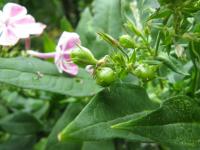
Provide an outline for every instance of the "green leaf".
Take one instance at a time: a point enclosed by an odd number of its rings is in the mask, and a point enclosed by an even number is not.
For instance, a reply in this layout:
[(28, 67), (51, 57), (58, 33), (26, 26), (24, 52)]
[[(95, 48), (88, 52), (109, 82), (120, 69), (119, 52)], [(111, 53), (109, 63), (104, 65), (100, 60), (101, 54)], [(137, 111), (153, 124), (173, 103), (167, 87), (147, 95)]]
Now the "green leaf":
[(25, 112), (34, 114), (35, 117), (39, 119), (40, 118), (48, 111), (49, 107), (49, 102), (47, 101), (42, 100), (38, 99), (28, 98), (21, 95), (17, 92), (12, 92), (8, 90), (4, 90), (0, 92), (0, 96), (2, 100), (2, 102), (10, 109)]
[(32, 150), (33, 146), (34, 145), (36, 141), (36, 137), (32, 135), (29, 135), (25, 136), (12, 136), (9, 140), (5, 142), (0, 144), (0, 150)]
[(81, 40), (83, 45), (87, 47), (94, 53), (96, 57), (100, 58), (107, 54), (111, 48), (110, 46), (103, 41), (98, 38), (97, 37), (96, 33), (99, 32), (103, 32), (108, 34), (117, 39), (122, 32), (123, 22), (122, 24), (121, 11), (120, 0), (95, 0), (92, 5), (90, 10), (88, 7), (83, 13), (81, 19), (79, 23), (76, 31), (80, 34)]
[(189, 146), (177, 145), (167, 145), (166, 149), (173, 150), (199, 150), (199, 146), (195, 146), (193, 147)]
[(72, 122), (68, 125), (66, 127), (59, 135), (61, 141), (72, 139), (89, 140), (101, 140), (110, 139), (118, 137), (123, 138), (129, 138), (127, 139), (146, 141), (143, 137), (135, 135), (125, 131), (120, 131), (111, 129), (110, 126), (119, 122), (123, 120), (126, 120), (132, 117), (138, 117), (145, 114), (150, 110), (154, 109), (157, 106), (151, 101), (150, 101), (144, 89), (134, 85), (130, 84), (124, 84), (116, 83), (111, 87), (96, 95), (90, 102)]
[(45, 150), (46, 142), (47, 144), (47, 139), (45, 138), (41, 138), (40, 141), (35, 144), (33, 150)]
[(80, 69), (80, 73), (75, 77), (70, 77), (66, 75), (62, 75), (59, 73), (54, 65), (48, 62), (33, 58), (24, 58), (20, 57), (18, 58), (0, 58), (0, 82), (14, 85), (19, 87), (26, 88), (36, 89), (41, 90), (53, 92), (66, 95), (73, 96), (90, 96), (95, 94), (102, 90), (102, 88), (98, 86), (92, 78), (84, 70)]
[(173, 12), (169, 9), (167, 8), (163, 8), (158, 10), (149, 17), (148, 20), (156, 19), (165, 18), (169, 17), (172, 13)]
[(8, 114), (8, 111), (6, 107), (0, 103), (0, 119)]
[(53, 39), (51, 39), (49, 35), (46, 33), (44, 33), (43, 36), (43, 43), (44, 51), (47, 52), (51, 52), (55, 51), (56, 45), (56, 44)]
[(67, 19), (68, 18), (63, 17), (60, 22), (60, 29), (64, 31), (73, 32), (74, 30), (71, 24), (70, 23)]
[(26, 135), (35, 133), (41, 130), (42, 129), (42, 125), (41, 124), (35, 117), (30, 114), (21, 112), (17, 112), (19, 113), (16, 113), (9, 115), (5, 117), (0, 120), (0, 127), (4, 130), (10, 133), (22, 135)]
[(156, 60), (157, 60), (161, 61), (164, 65), (173, 71), (179, 74), (186, 75), (184, 76), (189, 76), (189, 73), (185, 72), (185, 71), (182, 64), (174, 58), (167, 55), (167, 54), (163, 54), (161, 55), (157, 57), (156, 56)]
[(200, 116), (199, 118), (200, 112), (200, 105), (194, 100), (184, 96), (178, 96), (169, 99), (164, 102), (161, 107), (154, 111), (138, 119), (132, 118), (130, 121), (114, 125), (113, 128), (118, 129), (123, 129), (132, 133), (140, 135), (144, 137), (149, 138), (155, 141), (155, 142), (167, 144), (178, 145), (190, 146), (194, 147), (195, 146), (200, 145), (199, 139), (200, 137)]
[(84, 142), (83, 146), (81, 150), (115, 150), (115, 147), (112, 141), (99, 141), (97, 142)]
[(50, 134), (48, 138), (48, 141), (45, 149), (48, 150), (54, 150), (58, 149), (59, 150), (63, 150), (67, 149), (74, 150), (72, 149), (76, 150), (80, 149), (82, 145), (82, 143), (78, 142), (59, 142), (57, 137), (59, 132), (68, 124), (70, 123), (81, 110), (82, 106), (83, 105), (79, 104), (73, 103), (75, 104), (71, 104), (68, 106), (63, 114), (57, 122)]

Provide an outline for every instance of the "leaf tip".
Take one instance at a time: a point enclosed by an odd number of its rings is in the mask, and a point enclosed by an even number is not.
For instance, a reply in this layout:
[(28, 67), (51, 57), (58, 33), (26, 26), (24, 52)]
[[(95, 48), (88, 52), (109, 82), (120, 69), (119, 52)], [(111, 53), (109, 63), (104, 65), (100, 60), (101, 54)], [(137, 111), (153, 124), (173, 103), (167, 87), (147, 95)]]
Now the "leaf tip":
[(58, 141), (60, 142), (64, 141), (68, 139), (68, 135), (66, 133), (60, 132), (57, 136)]
[(63, 138), (62, 137), (62, 133), (59, 133), (57, 137), (59, 142), (61, 142)]

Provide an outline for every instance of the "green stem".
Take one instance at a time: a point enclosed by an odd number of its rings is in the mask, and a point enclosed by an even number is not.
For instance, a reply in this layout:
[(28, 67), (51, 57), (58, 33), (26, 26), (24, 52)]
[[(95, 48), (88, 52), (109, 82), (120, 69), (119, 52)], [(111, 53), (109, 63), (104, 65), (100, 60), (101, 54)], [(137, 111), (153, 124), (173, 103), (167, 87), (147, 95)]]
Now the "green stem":
[(155, 47), (155, 56), (159, 55), (158, 54), (158, 51), (161, 38), (161, 31), (159, 31), (157, 37)]
[(122, 49), (124, 48), (119, 47), (119, 50), (126, 56), (128, 61), (129, 61), (129, 57), (127, 53)]
[(152, 53), (151, 48), (148, 42), (142, 34), (141, 37), (143, 41), (144, 42), (147, 49), (151, 55), (153, 55), (153, 51)]

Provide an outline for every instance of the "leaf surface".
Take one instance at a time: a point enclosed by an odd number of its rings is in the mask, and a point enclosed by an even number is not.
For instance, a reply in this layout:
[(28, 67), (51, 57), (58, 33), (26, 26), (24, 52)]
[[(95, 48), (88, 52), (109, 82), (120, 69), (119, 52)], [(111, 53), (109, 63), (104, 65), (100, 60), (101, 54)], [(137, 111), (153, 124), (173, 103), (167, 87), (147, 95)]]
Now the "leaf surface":
[(148, 140), (138, 136), (126, 131), (120, 131), (111, 129), (110, 126), (120, 121), (129, 119), (132, 117), (139, 117), (145, 114), (150, 110), (154, 109), (157, 106), (151, 101), (150, 101), (144, 89), (134, 85), (130, 84), (124, 84), (117, 83), (108, 89), (106, 89), (93, 98), (90, 102), (72, 122), (61, 132), (59, 136), (61, 140), (77, 139), (86, 140), (99, 140), (110, 139), (118, 137), (123, 138), (130, 138), (134, 140)]
[(17, 58), (0, 58), (0, 82), (14, 85), (19, 87), (26, 88), (48, 91), (65, 95), (74, 96), (90, 96), (95, 94), (102, 90), (102, 88), (96, 84), (94, 80), (82, 69), (81, 68), (79, 74), (75, 77), (71, 77), (67, 75), (63, 75), (59, 74), (55, 66), (56, 65), (51, 64), (51, 63), (34, 58), (27, 58), (19, 57)]
[(179, 97), (175, 97), (171, 98), (163, 103), (161, 107), (154, 111), (138, 119), (134, 119), (134, 118), (130, 121), (118, 124), (112, 127), (126, 130), (132, 132), (133, 134), (137, 134), (151, 139), (157, 142), (167, 144), (191, 146), (196, 146), (200, 144), (199, 140), (200, 136), (200, 107), (198, 103), (196, 101), (184, 96), (177, 96)]

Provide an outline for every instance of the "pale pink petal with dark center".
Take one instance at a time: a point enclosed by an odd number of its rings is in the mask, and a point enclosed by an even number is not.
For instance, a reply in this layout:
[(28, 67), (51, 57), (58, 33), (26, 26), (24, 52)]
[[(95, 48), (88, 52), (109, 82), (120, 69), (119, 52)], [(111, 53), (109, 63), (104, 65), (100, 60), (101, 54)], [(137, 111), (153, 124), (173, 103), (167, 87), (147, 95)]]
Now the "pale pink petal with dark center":
[(61, 36), (59, 40), (58, 44), (56, 47), (56, 51), (55, 53), (38, 53), (40, 52), (30, 51), (30, 49), (27, 53), (33, 56), (35, 56), (41, 58), (45, 58), (52, 57), (52, 54), (53, 54), (54, 58), (54, 61), (59, 72), (61, 73), (65, 72), (73, 76), (77, 75), (79, 70), (77, 65), (73, 63), (70, 57), (71, 50), (72, 52), (74, 47), (75, 49), (79, 43), (80, 44), (81, 43), (79, 37), (79, 35), (75, 33), (65, 32), (61, 35)]
[(63, 71), (71, 75), (77, 75), (78, 71), (78, 66), (71, 61), (69, 53), (65, 53), (68, 52), (69, 52), (74, 48), (81, 43), (79, 35), (76, 33), (67, 32), (63, 32), (60, 38), (57, 46), (56, 49), (55, 63), (59, 71), (62, 73)]

